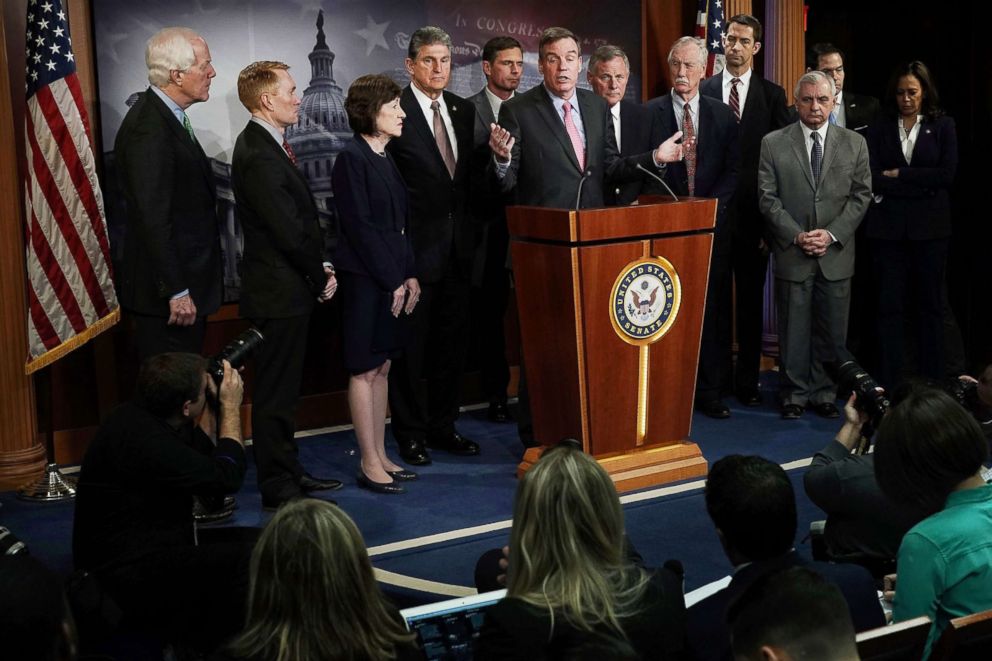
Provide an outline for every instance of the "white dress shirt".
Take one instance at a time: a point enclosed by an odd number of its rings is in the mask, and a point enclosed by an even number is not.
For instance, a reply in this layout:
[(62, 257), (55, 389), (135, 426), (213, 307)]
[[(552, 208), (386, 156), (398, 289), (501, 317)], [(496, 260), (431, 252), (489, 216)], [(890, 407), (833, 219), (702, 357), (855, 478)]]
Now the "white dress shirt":
[(753, 70), (750, 68), (745, 72), (739, 76), (734, 76), (725, 68), (722, 74), (722, 95), (724, 103), (729, 106), (730, 100), (730, 94), (732, 86), (731, 82), (736, 77), (740, 81), (737, 87), (739, 98), (739, 106), (741, 118), (744, 114), (745, 104), (749, 89)]

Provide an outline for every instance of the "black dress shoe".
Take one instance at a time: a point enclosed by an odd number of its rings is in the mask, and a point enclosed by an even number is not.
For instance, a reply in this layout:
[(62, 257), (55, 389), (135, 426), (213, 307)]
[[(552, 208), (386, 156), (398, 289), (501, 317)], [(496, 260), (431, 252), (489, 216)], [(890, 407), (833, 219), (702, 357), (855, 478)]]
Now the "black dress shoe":
[(489, 404), (487, 414), (487, 418), (491, 421), (498, 423), (506, 423), (512, 421), (513, 417), (509, 411), (508, 404), (504, 401), (494, 401)]
[(397, 444), (401, 458), (407, 463), (413, 465), (428, 465), (433, 462), (422, 441), (410, 439), (397, 439)]
[(723, 402), (717, 399), (697, 403), (696, 410), (711, 418), (718, 419), (724, 419), (729, 418), (731, 413), (729, 408)]
[(307, 493), (315, 491), (332, 490), (336, 490), (341, 488), (344, 484), (339, 480), (328, 478), (320, 478), (313, 476), (305, 472), (298, 482), (300, 489)]
[(449, 436), (429, 439), (427, 443), (428, 447), (449, 452), (449, 453), (461, 456), (474, 456), (480, 454), (480, 448), (478, 444), (462, 436), (455, 431)]
[(838, 409), (834, 403), (830, 402), (822, 402), (818, 403), (813, 403), (807, 406), (821, 417), (830, 419), (839, 418), (840, 414)]
[(781, 411), (781, 418), (785, 420), (796, 420), (801, 418), (803, 414), (803, 408), (796, 404), (783, 404)]
[(762, 406), (763, 400), (760, 390), (754, 389), (741, 389), (737, 391), (736, 396), (739, 402), (745, 406), (752, 407)]
[(397, 470), (395, 471), (386, 471), (394, 480), (405, 481), (412, 481), (418, 479), (418, 474), (412, 471), (404, 470)]
[(385, 483), (376, 482), (371, 480), (361, 471), (357, 477), (357, 482), (360, 488), (364, 488), (377, 493), (390, 494), (400, 494), (405, 493), (405, 488), (393, 482)]

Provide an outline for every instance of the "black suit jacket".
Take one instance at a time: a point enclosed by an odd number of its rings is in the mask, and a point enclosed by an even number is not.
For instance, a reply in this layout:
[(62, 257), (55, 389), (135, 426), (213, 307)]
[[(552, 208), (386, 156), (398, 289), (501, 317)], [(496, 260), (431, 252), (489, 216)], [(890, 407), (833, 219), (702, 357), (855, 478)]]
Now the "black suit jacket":
[[(922, 240), (944, 238), (951, 236), (951, 216), (950, 189), (955, 175), (958, 157), (958, 148), (954, 121), (948, 115), (932, 120), (923, 120), (913, 152), (911, 165), (907, 163), (900, 144), (899, 128), (894, 118), (875, 124), (869, 129), (868, 141), (873, 193), (882, 198), (880, 203), (871, 204), (867, 222), (867, 235), (872, 238)], [(881, 171), (898, 168), (900, 175), (896, 178), (882, 176)]]
[(865, 137), (868, 127), (876, 122), (880, 117), (880, 105), (878, 99), (870, 96), (854, 94), (844, 90), (843, 95), (846, 128), (855, 131)]
[(318, 213), (306, 179), (267, 130), (252, 120), (237, 138), (232, 159), (232, 185), (244, 238), (240, 308), (241, 315), (248, 318), (283, 318), (309, 314), (325, 284), (323, 238), (318, 222)]
[[(574, 208), (583, 173), (563, 124), (543, 83), (501, 105), (499, 125), (515, 137), (509, 169), (501, 181), (502, 190), (514, 192), (516, 204), (545, 207)], [(576, 89), (571, 102), (577, 102), (584, 126), (586, 146), (585, 172), (590, 174), (583, 186), (580, 208), (604, 206), (606, 184), (641, 178), (636, 165), (654, 170), (651, 152), (620, 157), (614, 134), (609, 128), (609, 116), (607, 102), (588, 90)]]
[(432, 132), (411, 88), (407, 86), (401, 94), (401, 106), (406, 115), (401, 136), (390, 141), (387, 147), (408, 187), (410, 207), (410, 228), (419, 278), (424, 283), (438, 282), (445, 272), (452, 257), (459, 261), (459, 269), (466, 270), (472, 259), (476, 241), (476, 228), (467, 211), (473, 147), (474, 106), (464, 99), (446, 91), (442, 95), (451, 119), (458, 150), (458, 156), (454, 177), (449, 175)]
[[(735, 234), (756, 239), (763, 235), (764, 221), (758, 205), (757, 176), (762, 138), (771, 131), (784, 127), (790, 122), (784, 88), (752, 73), (739, 126), (740, 152), (740, 164), (734, 208), (733, 229)], [(723, 102), (723, 78), (721, 73), (704, 80), (700, 85), (700, 94)]]
[(170, 297), (188, 289), (200, 317), (215, 312), (221, 303), (223, 280), (213, 178), (209, 161), (197, 142), (192, 139), (167, 105), (149, 88), (138, 99), (126, 114), (115, 140), (115, 164), (127, 207), (127, 219), (121, 268), (116, 276), (121, 303), (127, 309), (146, 315), (168, 317)]
[(764, 575), (796, 566), (802, 566), (818, 573), (841, 590), (847, 602), (855, 629), (859, 631), (884, 626), (885, 619), (872, 578), (867, 570), (857, 565), (824, 563), (806, 560), (794, 551), (774, 559), (750, 564), (738, 570), (727, 587), (697, 603), (688, 609), (688, 638), (693, 657), (701, 661), (733, 660), (729, 628), (726, 623), (726, 613), (729, 606), (744, 593), (747, 588)]
[[(736, 117), (727, 105), (706, 96), (700, 96), (698, 128), (696, 135), (697, 145), (696, 149), (697, 161), (694, 196), (718, 198), (718, 205), (713, 254), (727, 253), (730, 249), (730, 230), (727, 220), (728, 206), (736, 190), (739, 164), (739, 132)], [(673, 101), (670, 94), (653, 99), (646, 104), (652, 116), (652, 144), (661, 144), (678, 130)], [(688, 176), (684, 161), (668, 164), (663, 177), (676, 194), (688, 196)]]
[(407, 278), (416, 276), (410, 234), (407, 230), (408, 214), (407, 192), (402, 178), (388, 153), (385, 158), (374, 153), (364, 138), (357, 134), (336, 159), (332, 173), (332, 183), (342, 236), (335, 255), (334, 263), (337, 270), (365, 275), (373, 278), (381, 290), (393, 293)]
[[(621, 143), (620, 148), (621, 156), (642, 154), (651, 150), (658, 145), (651, 143), (651, 114), (644, 106), (625, 100), (620, 100)], [(645, 183), (644, 179), (638, 178), (632, 180), (608, 186), (605, 192), (605, 201), (607, 205), (631, 205), (641, 193)]]

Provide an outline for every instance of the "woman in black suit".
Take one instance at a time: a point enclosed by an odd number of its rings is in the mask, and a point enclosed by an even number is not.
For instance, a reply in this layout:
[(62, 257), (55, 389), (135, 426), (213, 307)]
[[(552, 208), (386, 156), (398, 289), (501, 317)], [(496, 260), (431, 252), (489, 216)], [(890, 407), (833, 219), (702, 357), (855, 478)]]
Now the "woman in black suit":
[(867, 235), (871, 240), (878, 291), (878, 327), (881, 347), (879, 376), (883, 384), (891, 389), (903, 378), (904, 336), (908, 314), (912, 315), (911, 327), (916, 336), (918, 372), (928, 378), (944, 377), (943, 340), (943, 282), (951, 230), (950, 190), (958, 161), (957, 142), (954, 121), (941, 111), (938, 93), (929, 70), (922, 62), (914, 61), (897, 69), (891, 77), (886, 102), (889, 118), (869, 128), (868, 140), (875, 200), (868, 217)]
[(395, 482), (416, 479), (416, 474), (406, 470), (389, 459), (383, 446), (390, 363), (402, 348), (404, 337), (400, 314), (411, 314), (420, 296), (408, 226), (407, 188), (391, 157), (385, 150), (387, 142), (401, 134), (405, 115), (399, 104), (400, 87), (385, 75), (365, 75), (353, 81), (344, 104), (355, 136), (334, 163), (332, 182), (342, 237), (334, 260), (343, 299), (344, 333), (344, 363), (350, 374), (348, 401), (361, 455), (358, 485), (377, 492), (395, 494), (405, 490)]
[(676, 659), (686, 657), (686, 616), (681, 577), (670, 569), (646, 570), (634, 565), (625, 552), (623, 513), (613, 482), (596, 460), (569, 443), (547, 450), (521, 480), (517, 488), (509, 550), (506, 597), (487, 610), (474, 657), (477, 661), (597, 658), (612, 659)]

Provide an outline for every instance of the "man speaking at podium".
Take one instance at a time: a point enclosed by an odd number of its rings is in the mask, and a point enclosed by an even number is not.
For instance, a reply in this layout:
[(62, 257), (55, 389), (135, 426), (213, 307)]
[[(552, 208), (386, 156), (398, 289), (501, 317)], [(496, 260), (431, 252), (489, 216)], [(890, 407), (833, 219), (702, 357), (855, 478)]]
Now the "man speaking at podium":
[(497, 125), (493, 125), (490, 136), (490, 145), (495, 157), (495, 171), (504, 192), (515, 191), (515, 203), (523, 205), (560, 208), (583, 208), (604, 206), (605, 182), (636, 180), (642, 176), (641, 168), (651, 171), (682, 158), (682, 146), (676, 143), (682, 133), (673, 135), (652, 152), (623, 157), (619, 154), (614, 132), (610, 126), (607, 102), (590, 91), (575, 88), (582, 65), (577, 35), (564, 28), (551, 26), (542, 33), (539, 43), (539, 68), (544, 83), (502, 104)]

